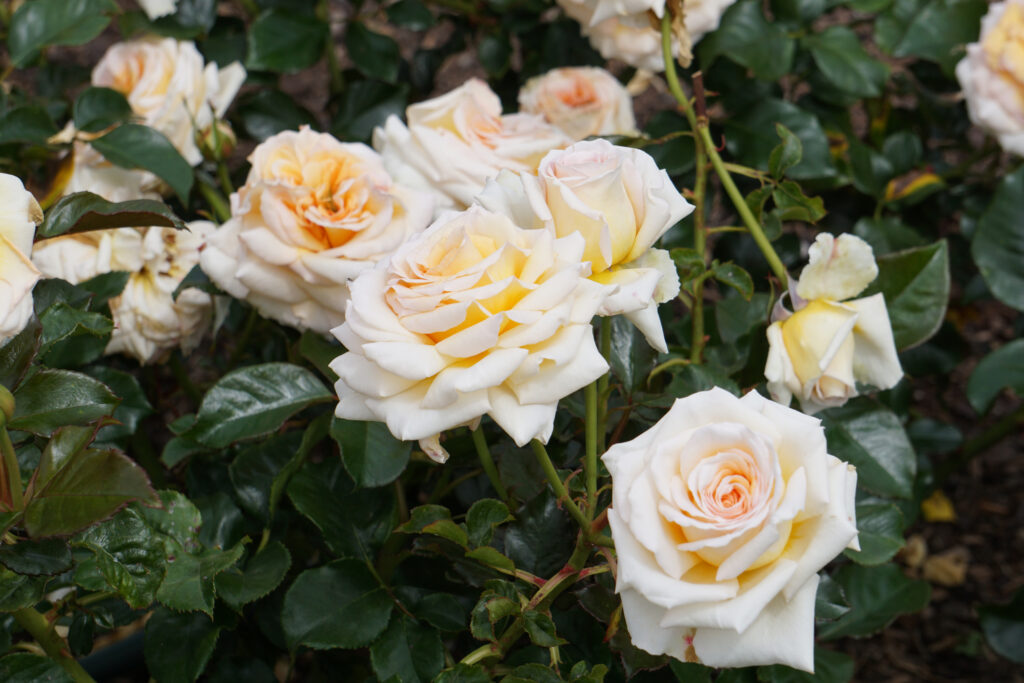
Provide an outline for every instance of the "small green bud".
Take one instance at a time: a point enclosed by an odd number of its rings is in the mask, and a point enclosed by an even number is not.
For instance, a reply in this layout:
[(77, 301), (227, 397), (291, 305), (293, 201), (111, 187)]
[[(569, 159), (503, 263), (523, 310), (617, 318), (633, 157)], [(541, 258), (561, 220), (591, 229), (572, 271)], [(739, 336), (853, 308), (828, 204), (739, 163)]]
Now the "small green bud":
[(13, 418), (15, 407), (15, 399), (9, 390), (0, 384), (0, 427), (5, 426), (8, 421)]

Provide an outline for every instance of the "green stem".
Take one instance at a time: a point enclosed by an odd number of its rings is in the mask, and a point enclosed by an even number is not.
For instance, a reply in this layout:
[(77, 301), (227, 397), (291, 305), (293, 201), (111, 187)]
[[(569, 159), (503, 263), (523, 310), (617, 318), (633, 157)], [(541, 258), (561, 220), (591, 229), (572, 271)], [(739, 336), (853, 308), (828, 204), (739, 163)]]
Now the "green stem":
[(512, 504), (507, 491), (503, 485), (487, 444), (482, 425), (478, 425), (477, 429), (471, 430), (472, 439), (482, 466), (489, 479), (492, 486), (498, 494), (501, 500), (503, 501), (511, 508)]
[[(6, 476), (10, 490), (13, 510), (20, 511), (24, 507), (21, 473), (16, 454), (5, 424), (0, 423), (0, 449), (2, 453)], [(1, 412), (0, 419), (6, 420)]]
[(698, 140), (702, 143), (716, 173), (740, 217), (765, 257), (772, 271), (785, 287), (788, 283), (788, 275), (785, 268), (732, 178), (711, 138), (707, 120), (703, 117), (699, 122), (688, 99), (682, 89), (677, 76), (671, 46), (671, 17), (669, 12), (665, 12), (661, 22), (662, 42), (666, 81), (672, 94), (677, 100)]
[[(218, 171), (218, 177), (221, 184), (221, 188), (224, 194), (229, 196), (235, 192), (235, 189), (231, 180), (229, 170), (224, 160), (220, 159), (217, 163)], [(228, 215), (230, 218), (230, 208), (228, 208)]]
[[(341, 93), (344, 89), (345, 81), (336, 52), (333, 39), (329, 31), (325, 49), (330, 78), (330, 90), (332, 94), (336, 94)], [(317, 11), (323, 21), (330, 26), (329, 4), (329, 0), (323, 0), (319, 3)]]
[(585, 534), (589, 533), (591, 522), (570, 497), (549, 456), (543, 444), (535, 439), (531, 441), (531, 446), (548, 480), (561, 503), (578, 523)]
[(198, 185), (200, 191), (210, 208), (218, 222), (222, 223), (226, 221), (230, 218), (230, 211), (229, 206), (226, 200), (217, 189), (206, 183), (201, 181)]
[(585, 454), (584, 467), (586, 476), (587, 508), (587, 517), (591, 520), (596, 516), (597, 498), (596, 494), (598, 473), (597, 454), (598, 389), (599, 380), (586, 385), (585, 392), (586, 415), (585, 420)]
[[(707, 170), (707, 163), (705, 145), (700, 137), (695, 137), (696, 169), (694, 227), (694, 248), (707, 263), (707, 236), (704, 210), (706, 190)], [(705, 341), (703, 299), (704, 280), (700, 279), (694, 286), (694, 305), (691, 311), (692, 327), (691, 353), (690, 358), (692, 363), (700, 364)]]
[[(602, 453), (605, 449), (605, 441), (607, 430), (607, 404), (610, 397), (610, 371), (598, 378), (598, 403), (597, 426), (598, 448)], [(612, 323), (610, 318), (602, 317), (600, 323), (600, 350), (606, 361), (610, 365)]]
[(41, 614), (33, 608), (29, 607), (14, 611), (13, 616), (17, 623), (29, 633), (43, 649), (47, 655), (58, 663), (76, 683), (95, 683), (95, 681), (69, 653), (64, 642), (55, 632), (51, 623)]

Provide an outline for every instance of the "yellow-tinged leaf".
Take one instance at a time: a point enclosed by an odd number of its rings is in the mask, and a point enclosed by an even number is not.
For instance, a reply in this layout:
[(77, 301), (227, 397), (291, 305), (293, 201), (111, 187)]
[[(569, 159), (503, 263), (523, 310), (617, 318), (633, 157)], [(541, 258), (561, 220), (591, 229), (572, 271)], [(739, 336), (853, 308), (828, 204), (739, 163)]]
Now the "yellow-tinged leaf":
[(940, 490), (936, 490), (926, 499), (921, 504), (921, 511), (925, 520), (929, 522), (955, 522), (956, 516), (954, 506), (947, 496)]

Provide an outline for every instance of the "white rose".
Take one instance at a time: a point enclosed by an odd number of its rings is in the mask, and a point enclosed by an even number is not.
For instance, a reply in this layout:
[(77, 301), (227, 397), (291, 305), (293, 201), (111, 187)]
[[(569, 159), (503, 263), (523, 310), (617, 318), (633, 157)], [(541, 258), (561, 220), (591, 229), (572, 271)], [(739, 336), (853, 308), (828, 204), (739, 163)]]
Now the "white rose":
[(305, 127), (299, 131), (282, 132), (261, 143), (249, 158), (252, 165), (246, 184), (232, 197), (232, 218), (211, 236), (201, 258), (202, 268), (217, 285), (235, 297), (247, 300), (263, 314), (284, 324), (325, 334), (343, 321), (350, 280), (390, 254), (415, 233), (425, 229), (433, 215), (433, 200), (429, 194), (393, 183), (374, 150), (360, 143), (342, 143), (328, 134), (315, 132)]
[(25, 189), (21, 180), (13, 175), (0, 173), (0, 347), (21, 331), (31, 318), (33, 311), (32, 289), (39, 278), (39, 272), (27, 256), (31, 253), (36, 224), (42, 221), (43, 214), (33, 195)]
[(151, 20), (174, 13), (176, 9), (176, 0), (138, 0), (139, 5)]
[(112, 164), (85, 142), (76, 141), (73, 148), (72, 171), (69, 179), (63, 190), (64, 195), (82, 191), (91, 192), (113, 202), (120, 202), (138, 199), (160, 199), (164, 184), (155, 174), (139, 169), (128, 169)]
[(472, 79), (461, 86), (439, 97), (410, 106), (406, 110), (407, 126), (394, 116), (388, 117), (383, 128), (375, 128), (372, 145), (382, 154), (385, 167), (397, 181), (434, 192), (441, 207), (462, 209), (471, 204), (474, 196), (482, 190), (487, 179), (503, 169), (533, 172), (542, 157), (552, 149), (563, 147), (573, 142), (562, 132), (534, 114), (503, 114), (499, 98), (482, 80)]
[[(664, 2), (649, 3), (614, 0), (557, 0), (565, 13), (580, 23), (582, 32), (605, 59), (618, 59), (638, 68), (658, 72), (664, 70), (660, 29), (653, 25), (648, 10), (660, 18), (664, 11)], [(723, 13), (736, 0), (684, 0), (684, 23), (688, 41), (687, 50), (707, 33), (717, 29)], [(674, 56), (678, 58), (684, 49), (679, 40), (674, 37), (672, 45)], [(641, 7), (634, 11), (633, 6)]]
[(613, 503), (607, 514), (618, 557), (617, 588), (633, 643), (648, 652), (717, 667), (737, 667), (778, 663), (813, 672), (815, 596), (819, 580), (817, 572), (846, 547), (856, 548), (855, 497), (856, 473), (853, 467), (828, 454), (821, 422), (750, 392), (740, 399), (717, 387), (679, 399), (656, 425), (632, 441), (616, 444), (602, 457), (613, 479)]
[(519, 92), (518, 100), (521, 110), (527, 113), (538, 114), (577, 141), (591, 136), (614, 135), (637, 135), (632, 99), (625, 87), (609, 71), (596, 67), (564, 67), (552, 70), (543, 75), (529, 79)]
[(577, 232), (585, 238), (586, 246), (583, 258), (592, 264), (592, 279), (610, 288), (609, 295), (598, 312), (602, 315), (625, 314), (645, 335), (651, 345), (663, 352), (667, 349), (657, 312), (657, 305), (675, 297), (679, 290), (678, 274), (668, 254), (651, 248), (667, 230), (695, 208), (681, 196), (664, 170), (659, 169), (651, 156), (639, 149), (615, 146), (604, 140), (580, 141), (566, 149), (551, 152), (541, 162), (536, 176), (523, 172), (517, 179), (506, 174), (491, 182), (477, 200), (488, 209), (510, 215), (520, 226), (551, 229), (559, 238)]
[(180, 348), (186, 355), (194, 348), (209, 326), (212, 314), (212, 299), (207, 293), (191, 288), (185, 289), (175, 301), (172, 294), (188, 273), (199, 261), (200, 250), (206, 237), (213, 232), (214, 225), (207, 221), (191, 222), (187, 231), (156, 227), (139, 229), (127, 228), (93, 231), (43, 240), (34, 245), (33, 259), (44, 276), (59, 278), (75, 284), (104, 273), (126, 270), (130, 274), (124, 292), (108, 301), (115, 327), (105, 354), (123, 353), (132, 356), (144, 365), (164, 359), (169, 350)]
[(877, 275), (878, 271), (870, 245), (854, 235), (844, 234), (837, 238), (822, 232), (810, 248), (809, 261), (795, 287), (795, 312), (791, 313), (779, 306), (767, 331), (769, 350), (765, 373), (769, 390), (775, 400), (788, 405), (793, 395), (798, 396), (803, 411), (812, 414), (822, 409), (841, 405), (857, 394), (857, 382), (888, 390), (903, 376), (884, 299), (881, 293), (853, 300)]
[(1024, 156), (1024, 99), (1021, 94), (1024, 89), (1024, 0), (1004, 0), (990, 5), (981, 23), (979, 42), (968, 44), (966, 57), (957, 64), (956, 75), (962, 88), (971, 120), (997, 138), (1003, 149), (1019, 156)]
[(520, 446), (535, 438), (546, 442), (552, 431), (558, 400), (602, 376), (608, 367), (595, 345), (590, 321), (601, 301), (603, 289), (585, 278), (590, 268), (581, 259), (584, 244), (579, 234), (557, 239), (550, 231), (520, 229), (506, 217), (475, 206), (463, 212), (443, 214), (429, 229), (409, 240), (393, 257), (361, 275), (352, 283), (345, 323), (333, 331), (348, 351), (330, 364), (339, 377), (337, 416), (349, 419), (384, 421), (397, 439), (424, 440), (429, 453), (444, 460), (435, 437), (442, 431), (473, 422), (488, 413)]

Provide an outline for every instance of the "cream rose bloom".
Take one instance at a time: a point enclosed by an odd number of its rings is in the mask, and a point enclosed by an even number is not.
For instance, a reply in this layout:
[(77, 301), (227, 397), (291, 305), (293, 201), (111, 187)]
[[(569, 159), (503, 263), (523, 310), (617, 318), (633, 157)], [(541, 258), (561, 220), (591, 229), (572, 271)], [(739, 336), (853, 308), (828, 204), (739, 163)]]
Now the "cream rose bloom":
[(199, 261), (199, 253), (205, 238), (213, 232), (214, 225), (207, 221), (190, 222), (188, 231), (157, 227), (139, 229), (128, 228), (94, 231), (43, 240), (34, 245), (33, 260), (46, 277), (60, 278), (75, 284), (104, 273), (127, 270), (130, 274), (124, 292), (108, 301), (115, 326), (105, 354), (122, 353), (134, 357), (143, 365), (162, 360), (175, 347), (187, 354), (195, 348), (211, 322), (213, 305), (210, 295), (197, 289), (187, 288), (174, 300), (173, 293), (188, 273)]
[(151, 20), (174, 13), (176, 9), (176, 0), (138, 0), (139, 5)]
[(857, 382), (888, 390), (903, 377), (883, 294), (852, 300), (877, 276), (878, 270), (870, 245), (854, 235), (844, 234), (837, 238), (822, 232), (810, 248), (809, 261), (795, 287), (792, 298), (796, 311), (791, 313), (778, 305), (768, 332), (769, 350), (765, 373), (770, 393), (775, 400), (788, 406), (793, 395), (797, 396), (805, 413), (812, 414), (822, 409), (841, 405), (857, 394)]
[(1024, 156), (1024, 0), (1004, 0), (990, 5), (982, 20), (979, 41), (968, 45), (966, 57), (959, 62), (956, 68), (956, 75), (961, 85), (972, 122), (996, 137), (1003, 149), (1019, 156)]
[[(665, 1), (625, 0), (557, 0), (566, 14), (580, 23), (582, 32), (605, 59), (618, 59), (638, 68), (657, 72), (664, 71), (660, 29), (652, 22), (651, 14), (660, 19), (665, 11)], [(689, 52), (690, 48), (706, 34), (717, 29), (723, 13), (736, 0), (684, 0), (685, 46), (677, 37), (673, 39), (673, 55), (678, 58)]]
[(562, 67), (530, 79), (521, 89), (518, 96), (520, 109), (526, 113), (539, 114), (577, 141), (592, 136), (637, 134), (632, 98), (624, 86), (610, 73), (604, 69), (596, 67)]
[(390, 254), (415, 233), (422, 231), (433, 217), (432, 195), (394, 183), (374, 151), (360, 143), (342, 143), (330, 135), (304, 129), (282, 132), (261, 143), (250, 156), (251, 169), (245, 185), (231, 197), (232, 217), (211, 236), (201, 258), (202, 268), (217, 285), (236, 298), (245, 299), (266, 316), (300, 329), (310, 329), (325, 335), (344, 320), (350, 280)]
[(439, 97), (412, 105), (406, 111), (407, 125), (391, 115), (382, 127), (375, 128), (372, 145), (382, 154), (385, 167), (397, 181), (436, 193), (441, 208), (465, 208), (471, 204), (474, 196), (482, 190), (487, 179), (504, 170), (533, 172), (542, 157), (552, 149), (566, 146), (573, 141), (538, 115), (524, 113), (503, 115), (499, 97), (480, 79), (471, 79), (461, 86)]
[(31, 253), (36, 224), (42, 222), (43, 214), (34, 196), (26, 190), (21, 180), (13, 175), (0, 173), (0, 346), (19, 333), (27, 324), (33, 313), (32, 289), (41, 275), (27, 256)]
[(348, 351), (330, 364), (339, 377), (337, 416), (349, 419), (385, 421), (392, 434), (402, 440), (420, 440), (429, 454), (443, 462), (445, 455), (436, 442), (441, 431), (471, 423), (488, 413), (520, 446), (535, 438), (545, 442), (551, 436), (558, 400), (604, 375), (608, 367), (595, 345), (590, 321), (601, 302), (603, 288), (586, 279), (590, 267), (582, 260), (583, 240), (577, 233), (558, 239), (549, 231), (520, 229), (506, 217), (475, 206), (463, 212), (443, 214), (433, 225), (404, 244), (392, 257), (354, 280), (344, 324), (332, 331)]
[(618, 559), (617, 588), (633, 643), (643, 650), (718, 667), (781, 664), (813, 672), (815, 596), (819, 580), (817, 572), (846, 547), (858, 548), (855, 515), (855, 468), (828, 454), (821, 422), (751, 392), (739, 399), (718, 387), (679, 399), (661, 420), (635, 440), (613, 445), (603, 457), (614, 483), (608, 517)]
[(667, 349), (657, 310), (658, 305), (675, 297), (679, 291), (678, 273), (667, 251), (651, 248), (669, 228), (694, 210), (680, 194), (665, 171), (660, 169), (649, 155), (641, 150), (613, 145), (604, 140), (581, 141), (566, 149), (551, 152), (541, 162), (536, 175), (522, 173), (517, 177), (506, 174), (492, 181), (477, 200), (490, 210), (510, 215), (519, 226), (552, 230), (559, 238), (579, 232), (586, 242), (583, 258), (591, 263), (593, 280), (608, 287), (608, 296), (599, 310), (600, 315), (625, 314), (643, 333), (653, 347), (664, 353)]

